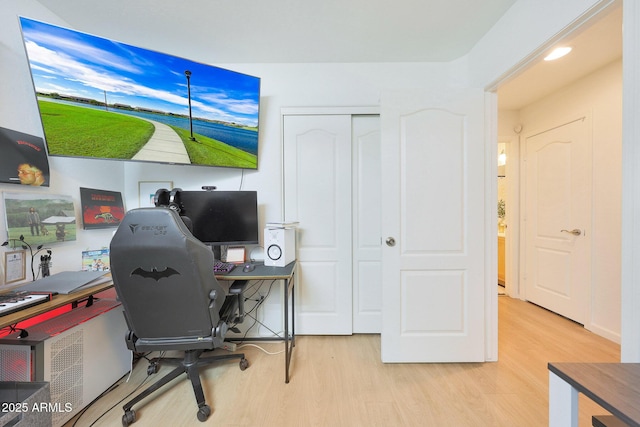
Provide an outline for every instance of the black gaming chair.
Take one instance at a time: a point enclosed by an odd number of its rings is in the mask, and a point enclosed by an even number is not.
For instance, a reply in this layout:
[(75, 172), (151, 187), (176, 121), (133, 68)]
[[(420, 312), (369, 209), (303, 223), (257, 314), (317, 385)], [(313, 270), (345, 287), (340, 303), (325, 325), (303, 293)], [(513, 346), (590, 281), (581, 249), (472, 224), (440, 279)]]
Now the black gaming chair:
[(124, 217), (111, 242), (110, 249), (112, 276), (117, 293), (123, 307), (128, 329), (126, 340), (127, 347), (135, 352), (145, 352), (175, 350), (184, 351), (184, 359), (152, 359), (151, 364), (147, 370), (149, 374), (157, 372), (158, 361), (178, 363), (178, 367), (125, 405), (122, 422), (125, 427), (136, 421), (133, 406), (183, 373), (187, 374), (192, 384), (198, 406), (197, 418), (204, 422), (211, 413), (210, 407), (206, 404), (198, 369), (202, 365), (226, 359), (240, 359), (240, 370), (248, 368), (248, 363), (243, 354), (227, 354), (208, 357), (199, 357), (206, 351), (221, 347), (227, 330), (243, 320), (243, 292), (246, 282), (235, 281), (227, 293), (216, 279), (213, 272), (214, 260), (212, 251), (193, 236), (176, 211), (165, 207), (132, 209)]

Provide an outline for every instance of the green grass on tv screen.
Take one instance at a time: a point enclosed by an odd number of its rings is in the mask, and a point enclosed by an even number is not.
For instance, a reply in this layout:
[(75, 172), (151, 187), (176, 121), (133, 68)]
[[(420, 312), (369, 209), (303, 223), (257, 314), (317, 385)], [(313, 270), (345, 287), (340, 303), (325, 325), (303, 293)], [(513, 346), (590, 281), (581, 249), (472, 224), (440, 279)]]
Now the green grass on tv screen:
[[(63, 156), (99, 158), (129, 160), (147, 143), (154, 133), (155, 126), (149, 121), (120, 113), (47, 101), (38, 101), (46, 138), (49, 154)], [(171, 126), (183, 141), (192, 164), (244, 168), (256, 168), (257, 164), (256, 156), (217, 140), (194, 133), (195, 141), (190, 140), (190, 132), (182, 128)]]

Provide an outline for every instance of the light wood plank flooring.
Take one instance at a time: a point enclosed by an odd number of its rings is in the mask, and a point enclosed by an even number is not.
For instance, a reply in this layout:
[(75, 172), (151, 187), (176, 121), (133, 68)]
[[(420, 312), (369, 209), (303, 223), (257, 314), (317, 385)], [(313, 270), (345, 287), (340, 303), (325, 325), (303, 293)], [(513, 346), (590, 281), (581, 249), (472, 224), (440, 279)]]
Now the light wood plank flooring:
[[(290, 384), (284, 384), (284, 354), (271, 355), (253, 347), (243, 347), (251, 366), (245, 371), (240, 371), (237, 362), (228, 362), (202, 371), (205, 394), (213, 412), (205, 424), (196, 420), (196, 406), (190, 384), (182, 377), (154, 398), (138, 405), (136, 426), (232, 426), (236, 427), (273, 426), (450, 426), (454, 427), (469, 426), (546, 426), (548, 422), (548, 362), (619, 362), (620, 346), (587, 331), (581, 326), (529, 303), (501, 295), (499, 299), (499, 361), (480, 364), (381, 364), (380, 359), (380, 339), (378, 335), (328, 336), (298, 336), (294, 353)], [(130, 382), (121, 384), (89, 408), (75, 426), (120, 426), (122, 412), (121, 399), (135, 389), (146, 377), (147, 362), (143, 360), (136, 364)], [(580, 426), (591, 426), (591, 415), (607, 413), (582, 395), (580, 401)], [(261, 344), (273, 353), (282, 349), (282, 344)], [(154, 381), (171, 368), (165, 366), (146, 383)], [(74, 425), (73, 419), (65, 427)]]

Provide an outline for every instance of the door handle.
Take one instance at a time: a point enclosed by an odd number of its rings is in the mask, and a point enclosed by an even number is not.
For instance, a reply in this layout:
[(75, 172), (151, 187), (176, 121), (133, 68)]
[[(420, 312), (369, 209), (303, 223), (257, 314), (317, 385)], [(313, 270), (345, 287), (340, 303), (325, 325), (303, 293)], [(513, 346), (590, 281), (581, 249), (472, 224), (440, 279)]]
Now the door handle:
[(581, 230), (577, 229), (570, 230), (562, 229), (561, 232), (565, 232), (571, 234), (575, 236), (579, 236), (582, 234)]
[(386, 240), (386, 242), (387, 246), (391, 247), (395, 246), (396, 242), (394, 238), (392, 237), (388, 237)]

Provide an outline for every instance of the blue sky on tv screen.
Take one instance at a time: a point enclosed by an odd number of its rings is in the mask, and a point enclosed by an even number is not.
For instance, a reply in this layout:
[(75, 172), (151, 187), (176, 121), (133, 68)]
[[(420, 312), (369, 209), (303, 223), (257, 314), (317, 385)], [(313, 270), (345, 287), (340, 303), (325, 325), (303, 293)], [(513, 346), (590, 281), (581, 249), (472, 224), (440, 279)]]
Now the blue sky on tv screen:
[(184, 115), (188, 115), (188, 89), (185, 71), (191, 71), (190, 84), (193, 117), (254, 126), (258, 126), (258, 115), (260, 80), (256, 77), (121, 43), (21, 17), (22, 31), (36, 91), (46, 93), (56, 93), (104, 102), (106, 97), (108, 104), (118, 104)]

